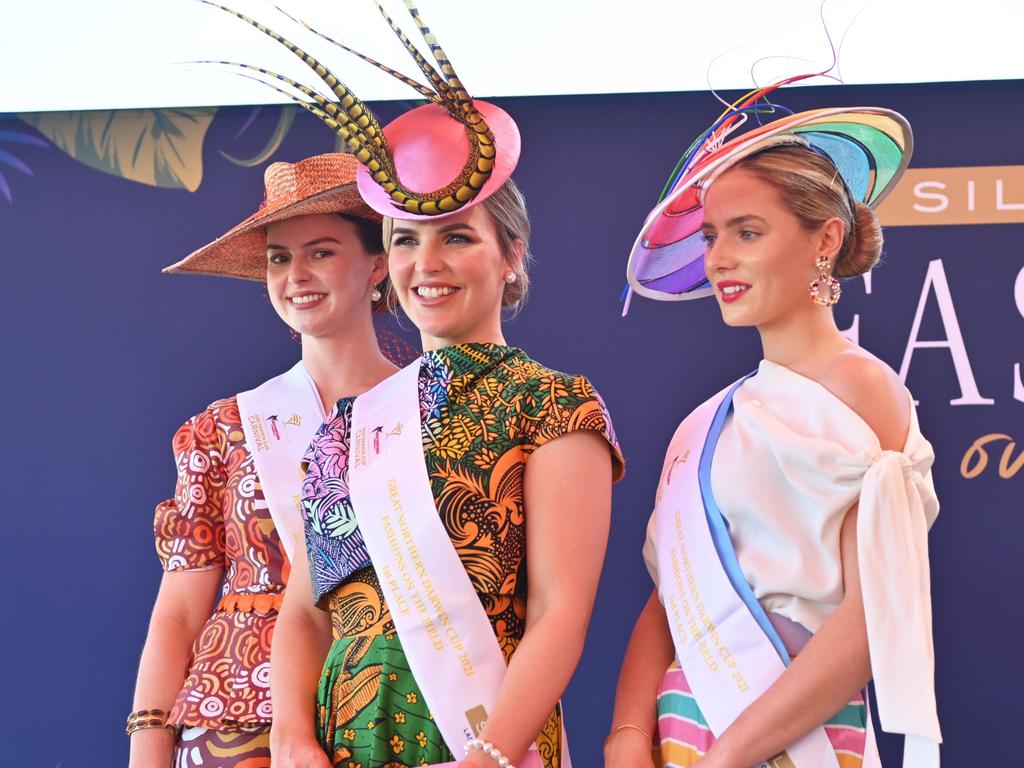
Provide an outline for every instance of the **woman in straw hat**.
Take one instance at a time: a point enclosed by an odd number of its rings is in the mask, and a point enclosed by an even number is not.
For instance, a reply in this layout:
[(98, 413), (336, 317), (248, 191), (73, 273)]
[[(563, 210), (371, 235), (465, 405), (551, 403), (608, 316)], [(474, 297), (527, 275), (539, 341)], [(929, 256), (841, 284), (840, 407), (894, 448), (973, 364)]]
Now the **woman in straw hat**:
[(343, 399), (311, 442), (302, 494), (309, 573), (299, 553), (275, 640), (272, 680), (276, 714), (271, 738), (276, 767), (451, 765), (456, 754), (466, 766), (569, 766), (559, 700), (579, 659), (600, 573), (609, 524), (611, 485), (623, 466), (608, 414), (587, 378), (551, 371), (504, 341), (501, 309), (518, 306), (526, 293), (529, 223), (522, 197), (510, 179), (519, 155), (519, 131), (506, 112), (469, 97), (423, 18), (407, 3), (438, 65), (436, 71), (389, 20), (431, 83), (431, 88), (408, 81), (432, 102), (381, 128), (367, 108), (320, 62), (260, 24), (239, 16), (295, 53), (339, 97), (336, 104), (291, 80), (259, 70), (311, 98), (300, 102), (346, 140), (362, 163), (358, 188), (369, 205), (384, 216), (393, 288), (389, 296), (419, 328), (425, 351), (420, 360), (358, 398)]
[(701, 405), (680, 426), (668, 449), (644, 553), (656, 586), (636, 624), (621, 672), (611, 732), (605, 744), (606, 766), (688, 766), (742, 768), (753, 765), (809, 767), (879, 765), (863, 690), (874, 679), (882, 728), (906, 735), (903, 766), (938, 766), (939, 729), (934, 695), (927, 532), (938, 511), (930, 473), (934, 453), (918, 428), (912, 397), (891, 369), (839, 333), (831, 309), (841, 295), (837, 278), (861, 275), (872, 269), (881, 254), (882, 234), (873, 209), (900, 178), (912, 150), (910, 127), (899, 114), (880, 108), (838, 108), (791, 114), (724, 141), (744, 120), (770, 113), (769, 88), (738, 101), (691, 147), (669, 192), (649, 216), (631, 254), (628, 276), (633, 291), (656, 299), (675, 300), (714, 295), (727, 325), (757, 327), (765, 355), (757, 370)]
[(158, 505), (154, 523), (158, 554), (165, 569), (139, 669), (133, 713), (128, 721), (132, 766), (174, 766), (269, 766), (269, 729), (273, 714), (269, 684), (271, 640), (302, 523), (295, 501), (300, 489), (299, 461), (314, 431), (339, 398), (363, 392), (398, 369), (380, 352), (371, 317), (373, 306), (383, 306), (380, 288), (386, 278), (386, 255), (382, 249), (379, 217), (362, 202), (355, 185), (356, 160), (350, 155), (327, 154), (292, 163), (273, 163), (265, 173), (265, 202), (252, 217), (165, 271), (221, 275), (266, 281), (268, 296), (278, 315), (301, 338), (302, 358), (291, 370), (250, 391), (215, 402), (180, 427), (172, 442), (179, 477), (175, 497)]

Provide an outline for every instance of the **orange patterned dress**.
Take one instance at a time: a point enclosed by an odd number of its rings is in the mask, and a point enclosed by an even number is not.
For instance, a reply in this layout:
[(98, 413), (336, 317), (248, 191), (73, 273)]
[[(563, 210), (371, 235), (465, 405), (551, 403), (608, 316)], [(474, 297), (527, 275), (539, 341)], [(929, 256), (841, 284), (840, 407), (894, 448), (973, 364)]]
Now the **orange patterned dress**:
[(218, 606), (196, 638), (186, 680), (169, 715), (172, 723), (221, 731), (240, 731), (269, 726), (272, 716), (269, 683), (271, 637), (288, 573), (288, 562), (267, 507), (251, 456), (245, 444), (236, 397), (219, 400), (184, 424), (173, 437), (173, 449), (178, 475), (175, 496), (157, 506), (154, 523), (157, 553), (166, 571), (192, 571), (217, 568), (225, 572)]

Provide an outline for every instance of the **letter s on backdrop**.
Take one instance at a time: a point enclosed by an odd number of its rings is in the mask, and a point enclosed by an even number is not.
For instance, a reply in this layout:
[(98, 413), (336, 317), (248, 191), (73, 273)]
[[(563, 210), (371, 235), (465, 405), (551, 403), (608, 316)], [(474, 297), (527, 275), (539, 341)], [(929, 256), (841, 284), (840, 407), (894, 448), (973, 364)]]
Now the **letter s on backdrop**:
[(914, 194), (916, 198), (923, 200), (931, 200), (936, 202), (927, 206), (917, 202), (913, 205), (914, 210), (924, 213), (937, 213), (946, 210), (949, 206), (949, 197), (943, 192), (930, 192), (925, 190), (931, 189), (945, 190), (946, 186), (943, 182), (935, 181), (921, 181), (914, 185)]

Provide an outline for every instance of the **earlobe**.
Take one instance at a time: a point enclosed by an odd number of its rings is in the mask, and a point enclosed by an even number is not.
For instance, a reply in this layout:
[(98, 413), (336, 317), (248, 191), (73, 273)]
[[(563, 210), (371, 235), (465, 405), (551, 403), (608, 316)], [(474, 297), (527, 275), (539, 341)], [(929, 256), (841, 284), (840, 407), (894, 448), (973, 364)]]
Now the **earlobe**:
[(522, 239), (516, 238), (512, 244), (517, 265), (521, 263), (525, 255), (525, 244)]
[(819, 248), (819, 254), (827, 256), (830, 262), (833, 262), (841, 249), (846, 233), (846, 225), (840, 217), (832, 217), (826, 221), (822, 227)]
[(388, 274), (388, 254), (385, 252), (374, 257), (374, 268), (371, 274), (373, 283), (376, 284), (382, 281)]
[(506, 259), (506, 264), (513, 272), (517, 272), (521, 269), (523, 261), (525, 257), (525, 243), (519, 238), (513, 240), (511, 245), (512, 249), (511, 257)]

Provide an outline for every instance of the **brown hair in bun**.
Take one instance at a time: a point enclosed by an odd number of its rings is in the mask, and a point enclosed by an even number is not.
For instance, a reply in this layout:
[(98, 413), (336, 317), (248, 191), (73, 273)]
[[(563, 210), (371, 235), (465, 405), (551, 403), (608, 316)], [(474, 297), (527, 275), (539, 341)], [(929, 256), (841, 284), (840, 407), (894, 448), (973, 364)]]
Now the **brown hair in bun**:
[(884, 240), (881, 227), (874, 211), (864, 203), (857, 201), (855, 207), (854, 224), (847, 238), (847, 242), (837, 258), (834, 270), (836, 276), (844, 278), (859, 276), (871, 270), (879, 261)]

